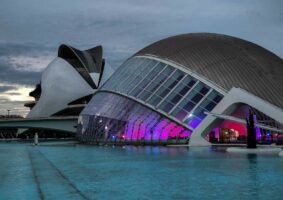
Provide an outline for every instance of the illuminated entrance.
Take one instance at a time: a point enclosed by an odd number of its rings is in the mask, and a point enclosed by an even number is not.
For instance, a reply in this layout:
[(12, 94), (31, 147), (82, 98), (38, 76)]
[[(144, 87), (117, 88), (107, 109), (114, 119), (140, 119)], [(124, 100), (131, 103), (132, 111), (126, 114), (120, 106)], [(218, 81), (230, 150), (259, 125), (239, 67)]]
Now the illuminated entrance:
[[(235, 114), (239, 114), (239, 109), (231, 115), (225, 115), (210, 113), (206, 113), (218, 118), (222, 121), (217, 125), (217, 127), (212, 130), (207, 136), (207, 140), (212, 143), (246, 143), (247, 137), (247, 132), (245, 116), (243, 115), (238, 116)], [(282, 125), (270, 118), (257, 111), (252, 113), (254, 113), (254, 118), (256, 122), (255, 126), (256, 136), (257, 143), (264, 144), (273, 144), (271, 143), (283, 144), (283, 132)], [(243, 111), (243, 109), (247, 106), (239, 108)]]

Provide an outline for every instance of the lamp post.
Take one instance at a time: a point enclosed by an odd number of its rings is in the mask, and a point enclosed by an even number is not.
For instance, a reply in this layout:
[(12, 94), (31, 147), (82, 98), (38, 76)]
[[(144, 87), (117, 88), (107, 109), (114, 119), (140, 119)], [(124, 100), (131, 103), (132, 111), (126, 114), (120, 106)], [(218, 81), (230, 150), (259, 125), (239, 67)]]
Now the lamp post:
[(8, 114), (7, 116), (9, 117), (10, 113), (10, 110), (9, 109), (7, 110)]

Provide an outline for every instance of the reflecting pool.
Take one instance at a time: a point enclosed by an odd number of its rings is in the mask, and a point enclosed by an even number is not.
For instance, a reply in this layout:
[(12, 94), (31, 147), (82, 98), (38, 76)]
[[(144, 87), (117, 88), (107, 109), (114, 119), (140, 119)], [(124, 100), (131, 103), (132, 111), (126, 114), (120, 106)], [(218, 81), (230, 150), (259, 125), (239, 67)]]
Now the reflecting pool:
[(225, 153), (225, 149), (205, 148), (145, 147), (129, 146), (125, 147), (86, 146), (73, 143), (43, 143), (39, 146), (35, 147), (29, 144), (13, 143), (0, 143), (0, 199), (108, 199), (196, 199), (282, 199), (283, 193), (282, 185), (283, 181), (283, 157), (266, 155), (259, 156), (253, 155), (238, 155)]

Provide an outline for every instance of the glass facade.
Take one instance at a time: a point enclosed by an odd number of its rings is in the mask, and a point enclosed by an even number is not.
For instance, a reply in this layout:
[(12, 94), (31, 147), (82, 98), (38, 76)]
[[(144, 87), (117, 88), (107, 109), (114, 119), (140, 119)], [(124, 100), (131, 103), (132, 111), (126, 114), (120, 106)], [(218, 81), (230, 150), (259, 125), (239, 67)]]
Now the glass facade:
[(166, 144), (170, 143), (175, 144), (187, 144), (191, 131), (150, 109), (126, 97), (120, 95), (107, 92), (97, 92), (80, 115), (78, 127), (78, 139), (83, 142), (98, 143), (145, 143), (157, 143)]
[(205, 112), (211, 111), (223, 97), (221, 94), (207, 85), (179, 69), (161, 62), (149, 58), (133, 57), (124, 63), (102, 87), (102, 89), (121, 93), (138, 99), (146, 103), (151, 105), (158, 110), (160, 110), (176, 119), (176, 120), (189, 126), (192, 130), (196, 128), (206, 116)]

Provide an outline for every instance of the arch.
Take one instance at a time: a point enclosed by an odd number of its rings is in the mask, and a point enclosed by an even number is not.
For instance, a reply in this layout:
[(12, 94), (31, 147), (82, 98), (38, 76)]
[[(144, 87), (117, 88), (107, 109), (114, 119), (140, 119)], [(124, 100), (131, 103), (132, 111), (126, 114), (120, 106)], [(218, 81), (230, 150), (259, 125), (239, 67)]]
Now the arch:
[(95, 89), (98, 87), (100, 78), (96, 81), (91, 77), (90, 73), (95, 73), (100, 75), (98, 76), (101, 76), (103, 72), (103, 62), (102, 55), (103, 49), (102, 51), (102, 46), (98, 46), (84, 51), (81, 51), (75, 48), (65, 44), (60, 45), (60, 46), (58, 50), (58, 57), (59, 57), (65, 60), (75, 68), (78, 72), (91, 87)]
[[(237, 106), (237, 104), (242, 103), (249, 105), (263, 113), (278, 122), (283, 124), (283, 110), (280, 108), (271, 104), (268, 102), (248, 92), (240, 88), (232, 88), (224, 98), (220, 102), (211, 112), (218, 114), (229, 114), (233, 111), (233, 107)], [(194, 130), (191, 136), (190, 145), (194, 146), (205, 145), (210, 145), (210, 143), (204, 139), (204, 137), (208, 130), (209, 130), (217, 124), (217, 118), (209, 114), (202, 122), (198, 128)]]

